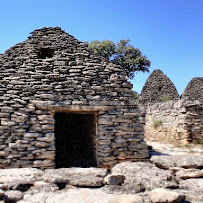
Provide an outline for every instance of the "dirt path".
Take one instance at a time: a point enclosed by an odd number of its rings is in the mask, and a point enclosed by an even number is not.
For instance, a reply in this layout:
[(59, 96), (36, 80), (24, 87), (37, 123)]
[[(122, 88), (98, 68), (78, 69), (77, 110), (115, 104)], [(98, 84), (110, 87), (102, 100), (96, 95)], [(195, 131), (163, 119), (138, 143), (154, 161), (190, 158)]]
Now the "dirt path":
[(185, 145), (176, 145), (172, 144), (162, 143), (155, 141), (150, 140), (146, 140), (147, 144), (151, 148), (150, 155), (154, 156), (159, 155), (174, 155), (191, 154), (199, 155), (203, 156), (203, 145), (195, 145), (191, 144)]

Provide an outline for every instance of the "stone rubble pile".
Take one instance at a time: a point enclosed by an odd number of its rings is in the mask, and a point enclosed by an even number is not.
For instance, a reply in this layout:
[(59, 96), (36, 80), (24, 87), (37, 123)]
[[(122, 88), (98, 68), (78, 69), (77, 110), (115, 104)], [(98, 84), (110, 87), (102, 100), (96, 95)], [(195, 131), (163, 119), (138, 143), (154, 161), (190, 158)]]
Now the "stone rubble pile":
[(0, 199), (6, 202), (33, 203), (39, 203), (43, 202), (48, 203), (62, 202), (81, 203), (132, 203), (136, 202), (141, 203), (151, 203), (166, 202), (174, 203), (182, 202), (201, 203), (203, 199), (203, 157), (194, 155), (187, 157), (187, 155), (180, 155), (176, 156), (159, 156), (151, 158), (151, 163), (147, 162), (126, 162), (120, 163), (114, 166), (110, 172), (106, 169), (92, 168), (73, 168), (47, 169), (43, 171), (39, 169), (26, 168), (18, 169), (0, 169)]

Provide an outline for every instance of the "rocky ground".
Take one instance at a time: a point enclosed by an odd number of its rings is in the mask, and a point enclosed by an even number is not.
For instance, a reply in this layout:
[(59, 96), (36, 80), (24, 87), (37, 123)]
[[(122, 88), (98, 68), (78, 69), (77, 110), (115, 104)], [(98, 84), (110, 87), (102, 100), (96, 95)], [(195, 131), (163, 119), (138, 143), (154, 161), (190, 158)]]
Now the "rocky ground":
[(172, 144), (168, 146), (153, 142), (151, 145), (155, 148), (150, 152), (152, 156), (149, 162), (124, 162), (116, 165), (111, 170), (95, 168), (72, 168), (48, 169), (44, 171), (32, 168), (8, 169), (0, 169), (0, 202), (38, 203), (115, 203), (138, 203), (161, 202), (182, 202), (203, 203), (203, 158), (201, 148), (192, 153), (182, 148), (178, 148), (171, 151), (170, 149), (175, 148)]
[(162, 143), (152, 140), (146, 140), (148, 146), (152, 149), (150, 153), (151, 153), (151, 156), (162, 155), (180, 155), (193, 154), (203, 156), (203, 144), (198, 144), (200, 145), (194, 144), (176, 144)]

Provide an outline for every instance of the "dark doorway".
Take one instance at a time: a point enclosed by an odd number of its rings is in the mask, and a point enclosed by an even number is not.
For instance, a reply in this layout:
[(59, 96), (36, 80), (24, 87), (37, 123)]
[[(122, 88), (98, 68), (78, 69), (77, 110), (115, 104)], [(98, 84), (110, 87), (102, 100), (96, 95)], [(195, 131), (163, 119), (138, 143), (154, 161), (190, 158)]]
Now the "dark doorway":
[(96, 129), (95, 114), (86, 114), (64, 113), (55, 113), (55, 145), (56, 149), (55, 160), (55, 164), (56, 168), (79, 167), (97, 167), (96, 160), (96, 154), (95, 139)]

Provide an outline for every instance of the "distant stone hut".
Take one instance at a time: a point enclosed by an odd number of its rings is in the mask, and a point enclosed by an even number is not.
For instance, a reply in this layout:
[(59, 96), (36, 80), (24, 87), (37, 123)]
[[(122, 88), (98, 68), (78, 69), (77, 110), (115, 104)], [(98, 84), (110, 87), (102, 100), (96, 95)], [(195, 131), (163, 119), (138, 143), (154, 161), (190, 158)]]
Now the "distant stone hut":
[(140, 99), (140, 103), (143, 104), (147, 104), (159, 102), (166, 100), (172, 100), (180, 98), (176, 88), (169, 78), (160, 70), (154, 70), (150, 75), (147, 80), (141, 92)]
[(202, 143), (203, 139), (203, 77), (193, 78), (187, 86), (181, 98), (178, 97), (178, 93), (175, 87), (168, 77), (159, 70), (155, 70), (149, 77), (146, 82), (141, 93), (141, 97), (140, 102), (144, 107), (145, 113), (145, 121), (144, 132), (146, 138), (150, 139), (154, 139), (160, 141), (164, 141), (184, 143), (192, 142), (195, 143)]
[(197, 100), (199, 101), (203, 101), (203, 77), (196, 77), (192, 79), (187, 86), (184, 91), (181, 97), (181, 99), (186, 100), (193, 101)]
[(134, 161), (144, 159), (148, 157), (147, 146), (143, 140), (144, 136), (143, 127), (145, 119), (141, 116), (139, 107), (134, 104), (132, 86), (127, 80), (126, 73), (118, 66), (106, 61), (101, 57), (95, 54), (89, 49), (87, 45), (79, 41), (56, 26), (55, 28), (44, 28), (35, 30), (27, 40), (12, 47), (3, 54), (0, 55), (0, 119), (1, 123), (0, 128), (0, 168), (19, 167), (57, 168), (64, 167), (70, 167), (74, 166), (85, 167), (95, 166), (100, 167), (110, 167), (118, 162), (126, 160)]

